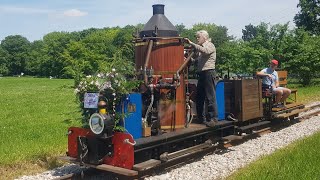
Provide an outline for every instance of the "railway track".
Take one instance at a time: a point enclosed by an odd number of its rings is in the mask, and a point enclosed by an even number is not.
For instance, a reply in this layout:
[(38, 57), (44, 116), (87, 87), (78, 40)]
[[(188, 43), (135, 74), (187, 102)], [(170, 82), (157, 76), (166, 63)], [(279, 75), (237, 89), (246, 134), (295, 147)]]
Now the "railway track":
[(320, 103), (312, 106), (308, 107), (308, 112), (311, 112), (303, 115), (293, 120), (289, 121), (279, 121), (272, 123), (271, 127), (266, 128), (255, 131), (251, 134), (246, 134), (241, 136), (237, 136), (233, 135), (228, 137), (224, 137), (220, 142), (211, 147), (203, 149), (202, 151), (198, 151), (193, 153), (187, 154), (181, 157), (177, 157), (165, 162), (156, 165), (151, 163), (148, 168), (147, 165), (144, 170), (139, 171), (139, 175), (133, 176), (120, 175), (115, 172), (107, 172), (103, 170), (96, 169), (96, 167), (92, 166), (79, 173), (68, 174), (55, 179), (55, 180), (88, 179), (97, 179), (95, 180), (104, 179), (142, 179), (153, 174), (169, 170), (200, 159), (205, 155), (214, 153), (219, 151), (221, 153), (229, 147), (237, 145), (242, 143), (250, 139), (256, 138), (265, 134), (280, 130), (293, 124), (303, 121), (312, 117), (320, 114), (320, 110), (314, 110), (320, 107)]

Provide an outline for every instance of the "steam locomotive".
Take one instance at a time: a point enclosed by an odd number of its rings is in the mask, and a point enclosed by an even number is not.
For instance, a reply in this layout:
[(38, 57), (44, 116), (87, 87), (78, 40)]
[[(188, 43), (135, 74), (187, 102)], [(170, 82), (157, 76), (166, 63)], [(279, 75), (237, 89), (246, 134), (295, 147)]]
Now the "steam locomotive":
[(119, 112), (129, 114), (122, 119), (121, 124), (127, 132), (113, 132), (114, 124), (112, 115), (106, 113), (104, 109), (99, 106), (89, 119), (90, 128), (70, 127), (68, 131), (68, 147), (67, 156), (77, 162), (87, 165), (96, 165), (114, 172), (114, 167), (131, 172), (137, 172), (145, 167), (148, 161), (155, 166), (174, 159), (212, 147), (214, 143), (221, 141), (222, 137), (233, 136), (240, 136), (244, 133), (249, 134), (258, 129), (268, 127), (271, 121), (285, 114), (291, 117), (297, 116), (300, 109), (304, 108), (303, 104), (294, 103), (288, 108), (284, 110), (272, 110), (272, 97), (262, 90), (261, 80), (253, 78), (249, 79), (225, 80), (218, 81), (216, 85), (216, 95), (218, 110), (218, 124), (214, 127), (209, 127), (197, 121), (195, 108), (196, 94), (196, 79), (188, 79), (188, 66), (192, 53), (188, 54), (186, 59), (183, 38), (179, 36), (178, 32), (164, 14), (164, 5), (156, 3), (153, 7), (153, 15), (139, 34), (134, 40), (135, 50), (135, 66), (139, 79), (143, 81), (138, 92), (131, 93), (121, 101)]

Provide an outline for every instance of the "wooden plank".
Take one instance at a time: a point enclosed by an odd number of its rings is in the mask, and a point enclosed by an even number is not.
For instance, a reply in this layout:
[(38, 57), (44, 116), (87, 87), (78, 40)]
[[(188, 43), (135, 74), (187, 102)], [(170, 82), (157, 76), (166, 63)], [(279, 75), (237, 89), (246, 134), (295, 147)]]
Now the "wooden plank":
[(279, 83), (280, 86), (285, 87), (287, 84), (287, 80), (286, 79), (284, 80), (280, 80)]
[(228, 135), (230, 136), (226, 136), (222, 138), (224, 141), (230, 141), (239, 140), (243, 139), (243, 136), (233, 135)]
[(288, 73), (286, 72), (288, 71), (277, 71), (279, 79), (280, 78), (287, 78)]
[[(109, 165), (104, 164), (100, 165), (94, 165), (85, 163), (84, 165), (88, 167), (92, 167), (101, 170), (111, 172), (118, 174), (124, 175), (127, 176), (137, 176), (138, 174), (138, 172), (137, 171), (123, 168)], [(57, 159), (61, 160), (74, 163), (79, 164), (79, 160), (78, 162), (76, 158), (74, 158), (66, 156), (57, 157), (59, 158)]]
[(269, 127), (255, 131), (253, 131), (253, 133), (258, 135), (261, 136), (265, 134), (271, 133), (271, 128)]
[(253, 94), (255, 95), (244, 95), (243, 97), (245, 100), (245, 102), (250, 101), (248, 100), (255, 101), (253, 100), (258, 100), (260, 96), (257, 94)]
[(245, 104), (244, 105), (242, 108), (245, 112), (245, 110), (255, 109), (259, 109), (259, 101), (253, 101), (253, 102)]
[(287, 104), (286, 107), (287, 108), (272, 108), (272, 111), (276, 111), (274, 112), (280, 111), (285, 109), (289, 109), (294, 107), (304, 105), (301, 103), (289, 103), (291, 104)]
[(271, 122), (269, 121), (263, 121), (259, 122), (245, 126), (239, 127), (238, 129), (242, 131), (244, 131), (252, 128), (257, 127), (268, 124)]
[(136, 163), (133, 167), (133, 170), (142, 171), (150, 169), (162, 163), (161, 162), (160, 160), (150, 159), (150, 160), (137, 164)]
[(127, 176), (137, 176), (138, 174), (138, 172), (137, 171), (123, 168), (109, 165), (103, 164), (101, 165), (99, 165), (95, 167), (97, 169), (110, 172)]
[(254, 111), (256, 112), (246, 113), (244, 114), (242, 120), (243, 121), (249, 120), (262, 117), (263, 116), (261, 112), (262, 111)]
[(281, 114), (274, 116), (277, 118), (287, 118), (291, 116), (296, 115), (302, 112), (304, 112), (308, 110), (308, 108), (303, 108), (305, 109), (298, 109), (294, 110), (289, 113)]

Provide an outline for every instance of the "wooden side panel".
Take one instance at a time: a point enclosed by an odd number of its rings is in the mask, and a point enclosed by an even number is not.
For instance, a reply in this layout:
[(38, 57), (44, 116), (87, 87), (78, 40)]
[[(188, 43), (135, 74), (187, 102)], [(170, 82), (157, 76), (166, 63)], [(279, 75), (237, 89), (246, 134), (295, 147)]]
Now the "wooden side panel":
[(139, 71), (141, 67), (142, 69), (144, 66), (147, 50), (147, 45), (143, 46), (136, 46), (135, 49), (135, 66), (137, 71)]
[(241, 80), (242, 92), (241, 96), (242, 100), (241, 105), (241, 120), (244, 121), (252, 119), (259, 118), (263, 116), (263, 112), (261, 96), (262, 96), (261, 87), (261, 80), (253, 79), (248, 79), (246, 80)]
[[(155, 74), (171, 74), (177, 71), (179, 67), (183, 64), (184, 60), (184, 47), (182, 43), (177, 39), (170, 39), (166, 40), (159, 40), (155, 42), (151, 52), (150, 57), (148, 68), (151, 68), (151, 65), (154, 70)], [(138, 70), (142, 67), (143, 69), (147, 53), (148, 45), (148, 43), (144, 43), (143, 45), (136, 45), (135, 50), (135, 58), (136, 70)]]
[(243, 80), (235, 80), (225, 81), (225, 103), (226, 113), (232, 113), (238, 120), (242, 121), (246, 121), (252, 119), (258, 118), (263, 116), (262, 97), (262, 92), (261, 88), (262, 84), (260, 79), (245, 79)]
[(279, 79), (279, 85), (283, 87), (286, 87), (287, 83), (287, 75), (288, 75), (287, 71), (277, 71)]
[(185, 94), (186, 88), (184, 78), (182, 75), (180, 78), (180, 85), (177, 90), (176, 99), (176, 111), (175, 116), (176, 120), (175, 124), (176, 128), (183, 128), (185, 127), (186, 117), (186, 105), (185, 98), (186, 100)]
[[(185, 82), (181, 79), (184, 77), (179, 77), (181, 78), (180, 85), (177, 89), (176, 92), (175, 99), (171, 100), (162, 100), (160, 99), (158, 112), (158, 117), (160, 120), (161, 129), (163, 129), (184, 128), (185, 124), (186, 117), (185, 102)], [(160, 90), (161, 95), (159, 96), (164, 96), (170, 91), (168, 90)]]

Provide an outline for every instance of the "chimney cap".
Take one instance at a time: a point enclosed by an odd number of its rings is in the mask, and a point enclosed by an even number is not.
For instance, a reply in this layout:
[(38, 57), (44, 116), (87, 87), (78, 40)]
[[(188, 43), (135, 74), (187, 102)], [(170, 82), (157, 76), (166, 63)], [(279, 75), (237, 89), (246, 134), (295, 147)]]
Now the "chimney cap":
[(168, 20), (164, 14), (164, 6), (166, 5), (160, 4), (155, 4), (151, 7), (153, 7), (153, 15), (145, 25), (143, 29), (140, 33), (140, 37), (152, 37), (156, 36), (161, 37), (175, 37), (179, 36), (178, 33), (178, 32), (174, 25)]
[(153, 10), (153, 15), (158, 14), (163, 14), (164, 16), (164, 6), (166, 5), (160, 4), (154, 4), (153, 6), (152, 4)]

